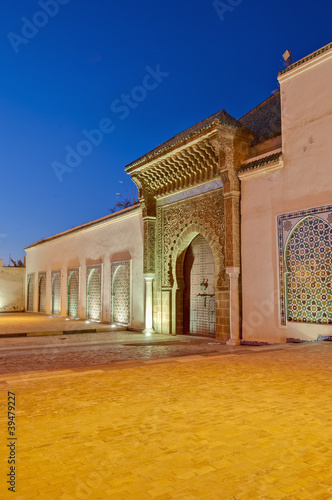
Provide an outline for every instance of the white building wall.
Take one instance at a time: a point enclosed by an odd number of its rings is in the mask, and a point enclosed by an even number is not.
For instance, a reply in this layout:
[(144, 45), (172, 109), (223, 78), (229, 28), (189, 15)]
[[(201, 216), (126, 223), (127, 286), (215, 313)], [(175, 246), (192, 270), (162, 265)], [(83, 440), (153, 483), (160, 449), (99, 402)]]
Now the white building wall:
[(25, 307), (25, 277), (26, 269), (18, 267), (3, 267), (3, 259), (0, 259), (0, 312), (14, 312), (24, 311)]
[(280, 295), (277, 216), (331, 204), (332, 200), (332, 143), (331, 139), (332, 119), (331, 81), (332, 75), (332, 48), (321, 55), (299, 65), (279, 77), (281, 87), (283, 168), (275, 171), (255, 172), (241, 179), (241, 221), (243, 308), (243, 339), (248, 340), (258, 340), (270, 342), (283, 342), (288, 338), (316, 340), (319, 335), (332, 335), (332, 325), (312, 323), (288, 322), (283, 327), (280, 320)]
[(141, 212), (140, 208), (136, 208), (95, 223), (94, 225), (77, 229), (69, 234), (62, 234), (33, 246), (26, 248), (27, 274), (35, 272), (35, 290), (34, 311), (37, 312), (38, 304), (38, 272), (47, 272), (46, 313), (51, 314), (51, 277), (52, 271), (61, 270), (61, 316), (67, 316), (67, 269), (79, 267), (79, 318), (86, 318), (86, 270), (87, 266), (102, 264), (102, 321), (111, 321), (111, 262), (127, 260), (131, 261), (132, 270), (131, 279), (131, 309), (130, 328), (144, 328), (144, 290), (143, 267), (143, 229)]

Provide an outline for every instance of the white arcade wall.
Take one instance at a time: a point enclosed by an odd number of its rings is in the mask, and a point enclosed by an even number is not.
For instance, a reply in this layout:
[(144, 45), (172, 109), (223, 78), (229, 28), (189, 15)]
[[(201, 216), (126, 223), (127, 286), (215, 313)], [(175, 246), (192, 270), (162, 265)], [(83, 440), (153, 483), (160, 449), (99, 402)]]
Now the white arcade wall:
[(46, 239), (31, 245), (26, 250), (27, 254), (26, 309), (36, 312), (114, 322), (138, 329), (144, 328), (144, 290), (143, 267), (143, 232), (141, 208), (138, 205)]

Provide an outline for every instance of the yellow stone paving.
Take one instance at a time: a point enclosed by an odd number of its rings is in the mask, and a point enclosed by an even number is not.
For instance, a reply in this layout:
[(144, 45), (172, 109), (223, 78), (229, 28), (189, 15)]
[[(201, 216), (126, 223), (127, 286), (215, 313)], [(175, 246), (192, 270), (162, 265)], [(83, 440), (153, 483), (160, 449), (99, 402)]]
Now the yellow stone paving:
[[(332, 343), (323, 343), (238, 356), (234, 355), (189, 359), (170, 359), (169, 363), (147, 363), (141, 366), (123, 366), (110, 370), (100, 368), (71, 372), (70, 370), (1, 375), (1, 398), (0, 421), (2, 441), (1, 452), (0, 498), (20, 500), (31, 499), (71, 500), (76, 499), (156, 500), (275, 499), (332, 499)], [(8, 456), (6, 407), (8, 390), (16, 393), (17, 402), (17, 480), (15, 494), (7, 490)]]

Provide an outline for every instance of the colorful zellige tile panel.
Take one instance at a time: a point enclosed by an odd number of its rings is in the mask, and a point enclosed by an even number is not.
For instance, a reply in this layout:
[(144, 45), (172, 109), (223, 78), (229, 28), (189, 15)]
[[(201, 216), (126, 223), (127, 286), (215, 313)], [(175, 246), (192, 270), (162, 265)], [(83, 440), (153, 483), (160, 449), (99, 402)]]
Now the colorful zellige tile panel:
[(332, 233), (331, 226), (321, 219), (316, 217), (308, 217), (300, 222), (294, 230), (289, 239), (286, 251), (287, 281), (287, 321), (294, 321), (320, 323), (332, 323), (332, 294), (331, 290), (332, 272), (332, 259), (331, 255)]

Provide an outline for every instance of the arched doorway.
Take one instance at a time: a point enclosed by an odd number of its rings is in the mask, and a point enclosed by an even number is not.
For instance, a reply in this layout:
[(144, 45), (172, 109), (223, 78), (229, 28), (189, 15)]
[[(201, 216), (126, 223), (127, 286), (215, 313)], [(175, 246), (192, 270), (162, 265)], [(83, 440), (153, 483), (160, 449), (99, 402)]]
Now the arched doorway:
[(79, 282), (78, 271), (74, 270), (69, 272), (68, 285), (68, 297), (67, 312), (68, 316), (74, 317), (78, 317), (79, 290)]
[(46, 312), (46, 273), (42, 273), (39, 275), (38, 294), (38, 311), (44, 313)]
[(61, 276), (60, 272), (53, 272), (52, 275), (52, 314), (60, 314), (61, 312)]
[(214, 260), (211, 248), (208, 243), (202, 235), (197, 235), (190, 244), (186, 252), (183, 267), (184, 288), (183, 293), (183, 333), (185, 334), (216, 337), (216, 320), (215, 293), (213, 285), (215, 270)]

